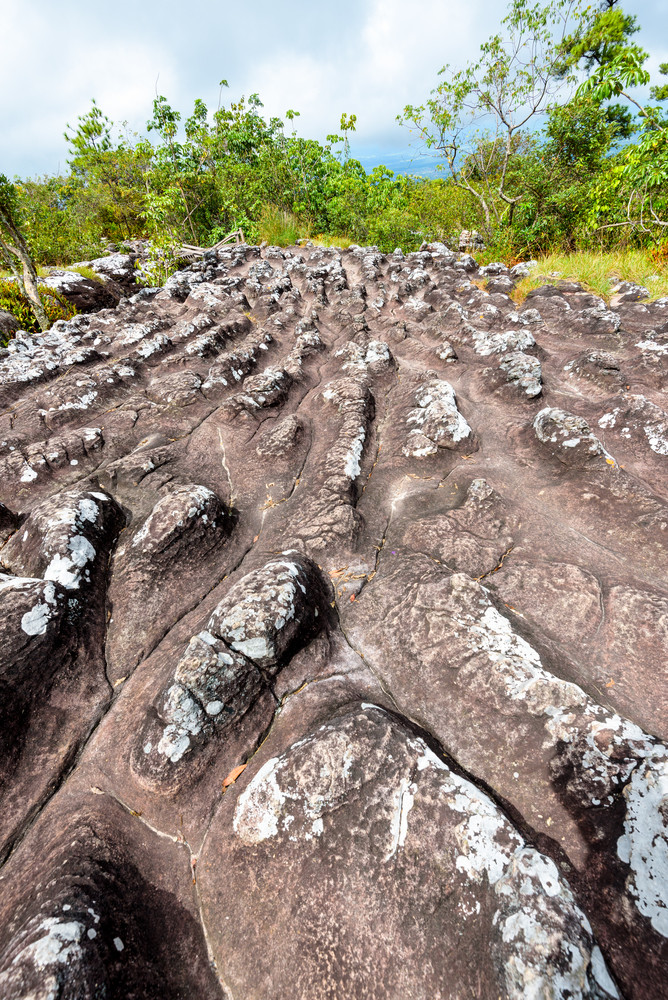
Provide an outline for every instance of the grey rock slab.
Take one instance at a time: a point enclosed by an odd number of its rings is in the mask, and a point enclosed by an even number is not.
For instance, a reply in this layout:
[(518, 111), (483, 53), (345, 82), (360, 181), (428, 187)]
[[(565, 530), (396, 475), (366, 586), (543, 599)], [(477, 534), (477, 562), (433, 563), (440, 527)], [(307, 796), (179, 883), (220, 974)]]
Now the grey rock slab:
[[(235, 997), (308, 997), (442, 998), (471, 990), (481, 997), (521, 997), (531, 989), (561, 997), (606, 997), (618, 995), (586, 919), (554, 863), (526, 843), (495, 803), (467, 779), (454, 772), (418, 737), (382, 709), (368, 703), (330, 719), (281, 750), (266, 748), (261, 765), (247, 768), (239, 793), (227, 796), (211, 828), (198, 863), (198, 880), (214, 953), (224, 981)], [(255, 956), (253, 964), (237, 959), (233, 941), (241, 933)], [(227, 876), (222, 882), (215, 874), (223, 868)]]
[(536, 358), (519, 351), (507, 355), (499, 363), (499, 367), (505, 374), (508, 383), (515, 386), (529, 398), (534, 398), (542, 393), (542, 371), (540, 361)]
[(454, 448), (472, 438), (471, 429), (457, 407), (455, 392), (449, 382), (437, 379), (428, 381), (418, 389), (415, 395), (415, 408), (408, 413), (406, 420), (407, 430), (406, 441), (403, 452), (406, 457), (421, 458), (436, 454), (439, 448)]
[(545, 407), (534, 417), (533, 426), (538, 441), (563, 463), (570, 465), (582, 464), (597, 459), (604, 459), (614, 466), (614, 461), (593, 432), (585, 419), (555, 407)]
[[(554, 990), (584, 996), (615, 995), (606, 968), (627, 1000), (663, 998), (666, 978), (665, 751), (668, 488), (664, 455), (668, 302), (644, 300), (609, 306), (574, 283), (555, 280), (516, 305), (505, 292), (521, 273), (482, 272), (474, 258), (433, 242), (410, 254), (367, 248), (225, 246), (171, 276), (163, 288), (135, 291), (131, 266), (141, 247), (94, 264), (119, 305), (76, 316), (36, 335), (18, 332), (0, 353), (0, 722), (0, 906), (4, 918), (0, 968), (10, 996), (153, 995), (309, 1000), (317, 996), (522, 996)], [(89, 901), (68, 922), (49, 900), (61, 867), (69, 884), (124, 920), (123, 951), (84, 918), (89, 906), (111, 932), (113, 920)], [(247, 792), (246, 831), (275, 817), (279, 832), (250, 845), (235, 833), (234, 815)], [(491, 846), (502, 833), (503, 872), (494, 881), (471, 844)], [(417, 767), (421, 739), (448, 768)], [(35, 956), (62, 952), (70, 962), (35, 965)], [(275, 806), (272, 780), (296, 797)], [(347, 745), (342, 765), (331, 746)]]
[[(633, 904), (630, 890), (617, 888), (625, 876), (622, 860), (617, 854), (599, 854), (602, 841), (614, 846), (621, 835), (620, 797), (631, 774), (647, 760), (660, 782), (668, 747), (632, 723), (595, 703), (581, 688), (547, 670), (537, 649), (523, 638), (512, 622), (494, 606), (483, 586), (463, 574), (449, 574), (424, 556), (397, 552), (382, 559), (378, 573), (342, 618), (346, 635), (405, 713), (438, 738), (448, 753), (506, 801), (512, 801), (533, 831), (549, 838), (589, 886), (590, 897), (606, 895), (615, 926), (625, 926), (629, 935), (639, 941), (648, 932), (643, 909)], [(662, 871), (663, 838), (653, 840), (656, 871)], [(655, 947), (664, 955), (668, 943), (655, 922)], [(651, 976), (653, 995), (658, 995), (660, 973), (657, 967)], [(606, 934), (594, 914), (590, 914), (598, 933)], [(640, 974), (626, 966), (627, 981)], [(664, 830), (665, 819), (657, 817), (655, 822)]]

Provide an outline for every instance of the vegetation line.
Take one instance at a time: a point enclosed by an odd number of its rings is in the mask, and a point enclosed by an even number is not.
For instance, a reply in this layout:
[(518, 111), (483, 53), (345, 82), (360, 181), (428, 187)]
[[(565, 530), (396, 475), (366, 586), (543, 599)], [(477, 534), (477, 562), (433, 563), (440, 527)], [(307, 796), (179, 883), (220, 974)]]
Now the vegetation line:
[[(463, 67), (443, 67), (431, 95), (421, 104), (407, 105), (397, 118), (436, 159), (435, 178), (397, 175), (381, 164), (368, 173), (350, 153), (350, 137), (356, 130), (356, 115), (342, 114), (338, 131), (322, 143), (296, 135), (296, 111), (266, 119), (257, 93), (210, 111), (199, 98), (186, 119), (159, 94), (143, 135), (131, 133), (110, 121), (95, 102), (65, 134), (69, 146), (68, 173), (57, 176), (10, 181), (0, 173), (0, 267), (0, 308), (13, 313), (25, 330), (45, 329), (67, 307), (39, 285), (40, 267), (73, 265), (90, 278), (89, 261), (134, 240), (144, 240), (143, 282), (158, 285), (179, 265), (178, 249), (186, 243), (209, 248), (238, 228), (249, 242), (287, 246), (306, 239), (322, 245), (374, 244), (383, 252), (416, 250), (424, 241), (441, 240), (453, 248), (470, 247), (481, 263), (542, 258), (539, 270), (579, 280), (606, 297), (616, 278), (643, 283), (653, 298), (667, 293), (668, 269), (668, 82), (649, 87), (648, 56), (633, 39), (639, 29), (636, 16), (625, 14), (619, 0), (542, 0), (535, 4), (511, 0), (497, 31), (481, 46), (479, 58)], [(658, 72), (668, 75), (668, 62)]]

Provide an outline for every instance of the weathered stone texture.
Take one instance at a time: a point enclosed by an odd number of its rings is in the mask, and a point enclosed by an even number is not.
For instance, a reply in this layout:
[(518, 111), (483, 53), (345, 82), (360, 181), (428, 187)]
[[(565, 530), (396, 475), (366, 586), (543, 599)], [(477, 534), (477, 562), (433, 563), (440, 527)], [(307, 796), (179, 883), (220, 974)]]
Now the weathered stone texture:
[(609, 306), (574, 282), (542, 286), (518, 306), (509, 293), (528, 267), (487, 266), (433, 243), (415, 254), (376, 250), (230, 246), (171, 276), (162, 289), (134, 290), (133, 254), (90, 262), (105, 284), (69, 277), (89, 312), (31, 337), (19, 334), (0, 355), (0, 992), (12, 1000), (178, 1000), (449, 1000), (663, 999), (668, 979), (668, 462), (667, 304), (648, 302), (643, 288), (619, 286)]

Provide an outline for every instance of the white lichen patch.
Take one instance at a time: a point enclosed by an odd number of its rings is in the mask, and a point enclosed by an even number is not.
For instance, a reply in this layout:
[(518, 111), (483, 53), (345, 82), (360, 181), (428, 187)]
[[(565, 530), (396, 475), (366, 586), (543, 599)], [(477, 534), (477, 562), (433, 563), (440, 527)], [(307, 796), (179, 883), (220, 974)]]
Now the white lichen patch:
[(45, 634), (49, 623), (55, 617), (57, 604), (54, 583), (46, 583), (43, 587), (42, 593), (44, 600), (39, 602), (21, 617), (21, 628), (27, 634), (32, 636)]
[(89, 537), (96, 536), (100, 526), (102, 511), (99, 502), (109, 502), (109, 497), (100, 493), (89, 493), (84, 496), (63, 495), (63, 505), (51, 509), (39, 529), (43, 535), (42, 548), (43, 556), (47, 561), (43, 579), (60, 584), (69, 590), (77, 590), (83, 582), (89, 582), (93, 564), (97, 558), (97, 552)]
[(650, 920), (654, 930), (668, 938), (668, 759), (663, 755), (659, 758), (649, 758), (635, 770), (625, 791), (627, 807), (623, 836), (619, 839), (617, 847), (619, 858), (632, 869), (626, 884), (640, 912)]
[(577, 905), (569, 888), (561, 878), (553, 862), (532, 848), (525, 847), (515, 853), (506, 871), (494, 888), (500, 904), (494, 920), (504, 946), (504, 973), (507, 996), (515, 1000), (598, 1000), (606, 997), (617, 998), (619, 994), (608, 972), (601, 954), (593, 939), (589, 922)]
[(500, 361), (499, 366), (505, 373), (507, 381), (522, 388), (528, 397), (532, 398), (540, 394), (542, 390), (542, 371), (540, 362), (537, 358), (519, 351), (515, 351), (508, 354)]
[(35, 469), (26, 462), (23, 467), (22, 473), (20, 477), (20, 481), (26, 483), (34, 481), (37, 478), (38, 474)]
[(361, 470), (361, 458), (366, 437), (366, 431), (364, 426), (360, 425), (357, 435), (351, 443), (347, 454), (345, 458), (343, 471), (346, 476), (354, 481), (360, 474)]
[(372, 340), (364, 347), (351, 341), (335, 352), (335, 357), (342, 357), (346, 359), (342, 366), (342, 370), (359, 375), (364, 375), (370, 370), (374, 372), (383, 370), (389, 366), (392, 360), (392, 356), (388, 344), (382, 341)]
[(234, 639), (234, 635), (240, 632), (241, 628), (229, 629), (228, 635), (232, 636), (231, 647), (243, 655), (252, 660), (265, 660), (271, 653), (271, 648), (265, 636), (257, 636), (247, 639)]
[[(545, 749), (558, 743), (577, 744), (581, 770), (587, 773), (591, 787), (600, 786), (600, 801), (614, 787), (626, 781), (636, 764), (647, 757), (668, 755), (668, 749), (636, 725), (598, 706), (579, 686), (556, 677), (543, 667), (539, 653), (523, 638), (516, 633), (510, 621), (491, 605), (483, 587), (462, 574), (454, 574), (451, 579), (453, 598), (452, 614), (457, 633), (463, 640), (469, 656), (478, 654), (477, 666), (489, 683), (504, 699), (533, 716), (543, 717), (545, 730)], [(602, 800), (602, 807), (610, 803)]]
[(43, 970), (51, 966), (67, 964), (73, 960), (79, 959), (83, 956), (80, 944), (84, 931), (83, 925), (77, 921), (63, 921), (51, 916), (42, 921), (39, 929), (44, 932), (37, 940), (24, 948), (13, 960), (12, 965), (23, 964), (29, 962), (39, 970)]
[(668, 342), (664, 342), (659, 340), (654, 340), (649, 338), (634, 345), (644, 352), (651, 352), (657, 355), (664, 355), (668, 354)]
[(276, 771), (280, 766), (279, 758), (271, 758), (261, 768), (239, 798), (235, 810), (233, 822), (234, 831), (243, 842), (250, 845), (257, 844), (278, 834), (282, 808), (286, 798), (277, 781)]
[(251, 572), (238, 583), (216, 609), (208, 627), (234, 650), (241, 653), (259, 666), (272, 668), (279, 660), (286, 641), (286, 629), (293, 627), (299, 613), (306, 623), (315, 612), (306, 602), (308, 578), (302, 566), (291, 558), (273, 559), (262, 569)]
[[(290, 842), (309, 841), (322, 835), (325, 829), (323, 818), (346, 802), (347, 795), (361, 785), (361, 778), (352, 774), (356, 748), (347, 735), (325, 724), (315, 734), (295, 743), (288, 752), (267, 762), (254, 777), (237, 801), (233, 824), (235, 832), (244, 843), (256, 844), (285, 832)], [(397, 801), (394, 842), (398, 843), (402, 830), (402, 801)], [(408, 800), (403, 803), (403, 809), (409, 809)]]
[(618, 407), (609, 412), (604, 414), (598, 421), (598, 426), (604, 429), (615, 427), (617, 417), (620, 411)]
[(96, 551), (92, 544), (82, 535), (72, 535), (67, 542), (68, 554), (55, 553), (45, 571), (44, 579), (56, 582), (68, 589), (78, 589), (83, 573), (88, 563), (92, 563), (96, 555)]
[(204, 727), (204, 714), (200, 705), (181, 684), (175, 683), (168, 690), (163, 711), (163, 717), (168, 723), (165, 727), (161, 738), (157, 745), (157, 752), (166, 757), (173, 763), (177, 763), (191, 747), (191, 737), (199, 735)]
[(498, 333), (493, 333), (477, 330), (473, 333), (473, 343), (475, 352), (483, 357), (498, 353), (515, 352), (524, 352), (534, 347), (536, 343), (531, 333), (525, 329), (516, 329)]
[(98, 397), (98, 393), (96, 390), (92, 390), (72, 400), (68, 400), (59, 405), (57, 409), (63, 411), (74, 409), (86, 409), (90, 407)]
[(455, 392), (449, 382), (433, 378), (420, 387), (415, 394), (416, 408), (409, 412), (406, 423), (409, 428), (405, 445), (402, 450), (404, 456), (420, 458), (436, 454), (439, 448), (453, 448), (460, 442), (471, 436), (471, 429), (457, 407)]
[(383, 860), (387, 861), (396, 854), (400, 847), (404, 847), (408, 831), (408, 817), (413, 805), (415, 795), (418, 786), (409, 777), (403, 776), (400, 781), (394, 795), (394, 800), (390, 819), (389, 842), (389, 848)]

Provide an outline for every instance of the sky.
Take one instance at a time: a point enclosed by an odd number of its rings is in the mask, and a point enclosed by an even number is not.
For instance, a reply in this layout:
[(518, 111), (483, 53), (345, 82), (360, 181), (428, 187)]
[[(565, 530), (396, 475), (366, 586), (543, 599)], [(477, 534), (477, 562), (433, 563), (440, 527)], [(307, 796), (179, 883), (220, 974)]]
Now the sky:
[[(218, 104), (220, 79), (229, 80), (223, 102), (256, 92), (262, 98), (265, 115), (283, 115), (288, 108), (301, 112), (295, 124), (299, 134), (324, 141), (326, 134), (337, 131), (342, 112), (357, 114), (357, 131), (351, 141), (351, 152), (368, 170), (380, 162), (399, 172), (431, 173), (435, 163), (394, 119), (406, 103), (421, 104), (439, 81), (438, 70), (447, 62), (457, 69), (476, 57), (480, 45), (496, 29), (506, 10), (505, 0), (287, 0), (252, 0), (252, 4), (229, 0), (122, 0), (102, 5), (85, 0), (0, 0), (0, 174), (26, 177), (67, 171), (67, 148), (63, 131), (89, 109), (91, 97), (116, 122), (127, 121), (132, 129), (143, 130), (157, 92), (187, 117), (197, 96), (214, 109)], [(659, 63), (668, 61), (668, 0), (626, 0), (624, 10), (637, 16), (643, 30), (636, 38), (650, 53), (649, 67), (655, 80)]]

